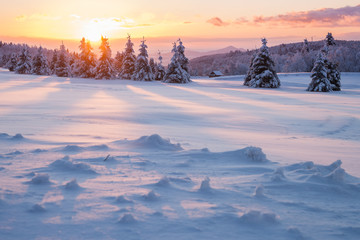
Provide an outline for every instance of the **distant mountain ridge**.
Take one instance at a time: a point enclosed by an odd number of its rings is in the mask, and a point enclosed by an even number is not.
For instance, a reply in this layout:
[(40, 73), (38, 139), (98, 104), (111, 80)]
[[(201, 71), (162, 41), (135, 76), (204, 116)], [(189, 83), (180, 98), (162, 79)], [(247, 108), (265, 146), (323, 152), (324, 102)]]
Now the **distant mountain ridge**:
[[(207, 76), (213, 71), (217, 70), (226, 75), (237, 75), (246, 73), (250, 64), (250, 60), (256, 50), (247, 51), (236, 50), (232, 50), (227, 53), (221, 53), (197, 57), (190, 60), (191, 75), (196, 76)], [(303, 42), (285, 44), (269, 47), (269, 50), (275, 63), (276, 72), (310, 72), (313, 67), (315, 59), (319, 51), (324, 45), (323, 41), (308, 42), (309, 52), (305, 50)], [(360, 72), (360, 41), (354, 41), (336, 40), (336, 45), (330, 47), (328, 58), (339, 65), (339, 70), (345, 72)]]

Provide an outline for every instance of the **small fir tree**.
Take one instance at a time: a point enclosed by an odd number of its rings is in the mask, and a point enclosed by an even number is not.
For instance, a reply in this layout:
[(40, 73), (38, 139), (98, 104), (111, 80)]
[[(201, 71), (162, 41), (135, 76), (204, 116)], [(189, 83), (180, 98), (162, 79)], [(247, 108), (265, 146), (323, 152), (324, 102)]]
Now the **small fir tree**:
[(115, 73), (112, 66), (111, 54), (111, 50), (107, 38), (102, 36), (101, 39), (101, 44), (99, 48), (101, 53), (101, 55), (98, 61), (97, 65), (95, 69), (95, 78), (98, 79), (113, 79), (115, 75)]
[(159, 62), (156, 64), (155, 79), (156, 80), (160, 81), (163, 80), (164, 77), (166, 72), (165, 73), (165, 69), (162, 64), (162, 59), (163, 59), (161, 55), (160, 50), (158, 53), (159, 57), (158, 58)]
[(326, 59), (323, 53), (320, 51), (313, 67), (311, 76), (312, 80), (309, 85), (307, 89), (307, 91), (323, 92), (328, 92), (332, 90), (330, 82), (328, 78), (327, 79), (328, 70), (325, 63)]
[(155, 75), (156, 71), (156, 64), (154, 58), (150, 58), (149, 63), (150, 68), (153, 74)]
[(63, 43), (60, 45), (60, 49), (55, 66), (55, 74), (59, 77), (70, 77), (71, 73), (70, 72), (69, 60), (68, 53), (65, 48), (64, 44)]
[(19, 55), (19, 59), (17, 65), (15, 69), (15, 72), (19, 74), (30, 74), (32, 69), (32, 62), (31, 57), (28, 50), (28, 47), (24, 47), (22, 50), (21, 54)]
[(263, 45), (257, 53), (250, 68), (250, 74), (247, 74), (251, 77), (249, 81), (249, 77), (244, 80), (244, 85), (251, 87), (258, 88), (277, 88), (281, 86), (280, 81), (275, 70), (275, 66), (274, 62), (271, 57), (267, 45), (266, 47), (267, 41), (264, 37), (262, 40)]
[(163, 82), (168, 83), (187, 83), (191, 82), (189, 73), (181, 67), (178, 50), (176, 43), (177, 42), (174, 42), (172, 52), (173, 52), (173, 56), (170, 63), (169, 62), (168, 68), (165, 75), (163, 79)]
[(302, 51), (303, 54), (311, 52), (310, 51), (309, 44), (307, 39), (305, 37), (304, 41)]
[[(180, 38), (178, 40), (179, 45), (177, 47), (178, 56), (178, 60), (182, 69), (189, 73), (189, 66), (188, 68), (189, 61), (187, 57), (185, 55), (185, 47), (184, 47), (182, 42)], [(190, 76), (189, 74), (189, 78), (190, 80)]]
[(154, 80), (154, 76), (149, 65), (148, 60), (147, 46), (145, 43), (145, 41), (143, 37), (139, 50), (139, 54), (136, 60), (135, 65), (135, 70), (133, 75), (133, 79), (137, 81), (150, 81)]
[(36, 56), (34, 57), (33, 62), (33, 66), (32, 73), (38, 75), (49, 75), (51, 71), (47, 60), (46, 55), (44, 55), (43, 49), (41, 46), (38, 48), (38, 52)]
[(53, 52), (52, 58), (50, 62), (50, 66), (51, 74), (56, 74), (56, 67), (58, 59), (58, 51), (55, 49)]
[(341, 77), (340, 73), (337, 68), (339, 64), (335, 64), (328, 60), (326, 60), (325, 63), (327, 70), (327, 77), (330, 82), (332, 91), (341, 91)]
[(91, 47), (91, 43), (84, 38), (81, 39), (79, 47), (80, 51), (80, 52), (79, 56), (75, 59), (74, 75), (79, 77), (86, 78), (90, 78), (94, 77), (94, 73), (93, 70), (96, 65), (96, 58), (94, 53), (93, 52), (93, 48)]
[(126, 48), (125, 49), (123, 62), (121, 70), (121, 78), (126, 79), (131, 79), (131, 78), (133, 75), (134, 74), (136, 57), (135, 57), (133, 48), (133, 44), (131, 41), (131, 37), (132, 36), (128, 35), (128, 40), (126, 44)]
[(14, 53), (12, 53), (9, 60), (6, 64), (6, 68), (10, 69), (8, 70), (11, 71), (15, 71), (16, 65), (17, 67), (18, 58), (16, 54)]

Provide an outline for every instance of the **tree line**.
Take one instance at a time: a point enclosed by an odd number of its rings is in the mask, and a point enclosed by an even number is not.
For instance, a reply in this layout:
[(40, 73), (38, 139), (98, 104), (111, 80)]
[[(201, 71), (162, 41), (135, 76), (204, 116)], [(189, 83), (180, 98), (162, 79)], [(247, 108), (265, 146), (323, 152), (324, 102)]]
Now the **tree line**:
[(124, 51), (116, 53), (115, 57), (113, 58), (108, 38), (101, 36), (100, 55), (97, 59), (89, 40), (83, 38), (80, 42), (79, 49), (79, 53), (68, 51), (62, 42), (59, 49), (49, 50), (41, 47), (30, 47), (25, 44), (11, 44), (0, 42), (0, 67), (4, 67), (18, 74), (55, 75), (59, 77), (73, 77), (103, 79), (122, 79), (140, 81), (152, 81), (156, 80), (168, 83), (187, 83), (191, 81), (188, 67), (189, 61), (185, 54), (185, 48), (180, 38), (175, 43), (174, 41), (172, 50), (173, 56), (166, 70), (162, 63), (162, 55), (159, 53), (158, 62), (148, 56), (146, 41), (144, 37), (139, 46), (139, 54), (135, 56), (134, 45), (129, 34)]

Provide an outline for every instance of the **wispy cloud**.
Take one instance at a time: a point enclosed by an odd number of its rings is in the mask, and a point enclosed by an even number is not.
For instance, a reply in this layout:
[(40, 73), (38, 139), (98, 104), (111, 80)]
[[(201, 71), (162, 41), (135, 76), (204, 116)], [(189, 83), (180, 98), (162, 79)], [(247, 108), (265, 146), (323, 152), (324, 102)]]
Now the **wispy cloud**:
[(22, 15), (16, 16), (15, 20), (19, 22), (30, 21), (28, 20), (43, 21), (56, 21), (61, 19), (61, 17), (59, 16), (50, 16), (46, 14), (45, 14), (35, 13), (37, 14), (27, 15)]
[(274, 16), (255, 16), (252, 21), (245, 18), (239, 18), (231, 22), (223, 22), (219, 17), (214, 17), (206, 22), (218, 26), (239, 25), (251, 24), (252, 25), (263, 25), (280, 26), (303, 27), (307, 26), (316, 27), (341, 27), (360, 26), (360, 5), (355, 6), (348, 6), (340, 8), (326, 8), (308, 11), (292, 12), (278, 15)]
[(208, 20), (207, 19), (207, 23), (209, 23), (215, 26), (221, 27), (226, 26), (227, 26), (231, 23), (225, 22), (223, 22), (219, 17), (216, 17), (212, 18)]

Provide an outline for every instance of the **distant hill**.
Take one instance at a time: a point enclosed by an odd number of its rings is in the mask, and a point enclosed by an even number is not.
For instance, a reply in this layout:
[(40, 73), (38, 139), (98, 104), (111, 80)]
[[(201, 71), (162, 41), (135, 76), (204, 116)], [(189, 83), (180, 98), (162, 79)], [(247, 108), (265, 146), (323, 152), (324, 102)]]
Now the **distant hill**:
[[(216, 50), (201, 52), (203, 51), (195, 51), (190, 49), (186, 49), (185, 52), (186, 56), (189, 60), (200, 57), (205, 56), (219, 54), (229, 53), (232, 51), (245, 51), (244, 49), (233, 47), (235, 46), (230, 46)], [(168, 53), (162, 53), (163, 60), (163, 64), (166, 65), (170, 62), (170, 60), (173, 55), (171, 52), (166, 52)], [(151, 55), (150, 53), (150, 57), (152, 57), (157, 60), (158, 56), (157, 54)]]
[[(257, 50), (248, 51), (240, 50), (236, 49), (226, 53), (216, 53), (191, 59), (190, 62), (191, 75), (206, 76), (211, 72), (215, 70), (219, 70), (226, 75), (233, 75), (244, 74), (247, 72), (251, 57), (255, 52)], [(310, 72), (312, 68), (318, 52), (324, 45), (323, 41), (318, 41), (314, 42), (309, 42), (309, 52), (306, 51), (302, 42), (286, 44), (282, 44), (268, 48), (274, 60), (277, 73), (278, 72)], [(330, 60), (339, 64), (339, 70), (345, 72), (360, 72), (360, 41), (352, 41), (336, 40), (336, 46), (331, 46), (329, 56)]]

